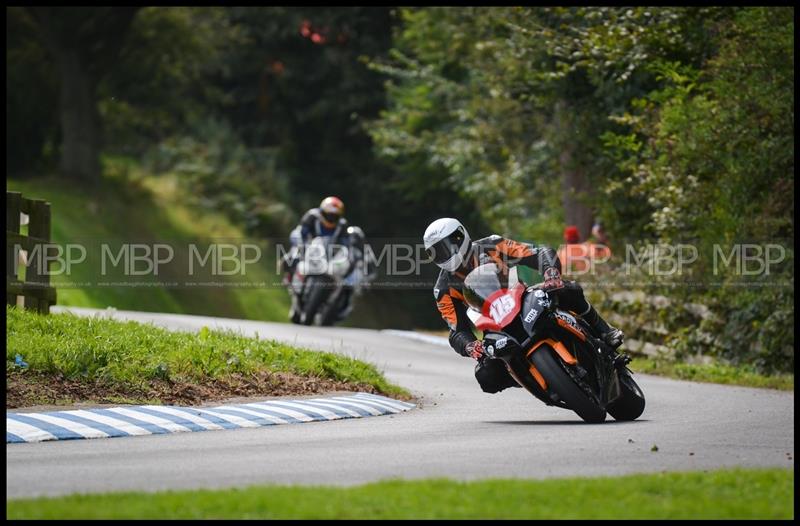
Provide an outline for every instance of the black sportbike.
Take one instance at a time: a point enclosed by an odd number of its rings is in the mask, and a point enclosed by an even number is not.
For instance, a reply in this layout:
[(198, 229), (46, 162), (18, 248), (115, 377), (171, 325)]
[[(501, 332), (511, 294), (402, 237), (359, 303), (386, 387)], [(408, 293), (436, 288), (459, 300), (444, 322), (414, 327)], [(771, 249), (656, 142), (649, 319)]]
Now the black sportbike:
[(475, 268), (466, 278), (464, 284), (464, 296), (471, 309), (476, 327), (483, 331), (485, 352), (492, 357), (502, 359), (514, 379), (523, 387), (547, 405), (553, 405), (574, 411), (586, 422), (595, 423), (604, 422), (607, 412), (618, 420), (634, 420), (642, 414), (645, 406), (644, 396), (627, 366), (629, 358), (614, 351), (595, 334), (587, 323), (571, 312), (558, 308), (556, 296), (536, 286), (527, 286), (517, 283), (509, 287), (508, 274), (495, 263), (486, 263)]

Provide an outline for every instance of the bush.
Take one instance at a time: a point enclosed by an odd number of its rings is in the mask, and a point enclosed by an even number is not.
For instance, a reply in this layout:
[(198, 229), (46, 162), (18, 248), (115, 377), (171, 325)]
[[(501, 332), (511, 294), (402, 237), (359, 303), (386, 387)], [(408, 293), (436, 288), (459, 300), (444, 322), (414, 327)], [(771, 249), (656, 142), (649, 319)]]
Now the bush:
[(221, 211), (243, 226), (249, 234), (264, 236), (286, 235), (293, 225), (295, 215), (285, 203), (288, 199), (288, 178), (277, 168), (277, 153), (272, 149), (247, 147), (227, 123), (211, 120), (207, 120), (194, 127), (196, 134), (191, 136), (177, 136), (163, 141), (145, 156), (145, 166), (155, 173), (171, 172), (178, 175), (182, 185), (198, 206)]
[(629, 338), (667, 347), (675, 360), (694, 360), (705, 356), (732, 365), (744, 365), (761, 374), (790, 373), (794, 371), (794, 297), (793, 280), (794, 264), (793, 251), (788, 250), (784, 261), (771, 267), (770, 273), (752, 277), (738, 275), (730, 269), (727, 274), (705, 275), (703, 265), (688, 281), (699, 278), (702, 286), (684, 285), (685, 277), (668, 276), (664, 279), (648, 276), (641, 268), (619, 265), (594, 276), (588, 275), (579, 278), (591, 303), (595, 304), (600, 312), (611, 320), (619, 322)]

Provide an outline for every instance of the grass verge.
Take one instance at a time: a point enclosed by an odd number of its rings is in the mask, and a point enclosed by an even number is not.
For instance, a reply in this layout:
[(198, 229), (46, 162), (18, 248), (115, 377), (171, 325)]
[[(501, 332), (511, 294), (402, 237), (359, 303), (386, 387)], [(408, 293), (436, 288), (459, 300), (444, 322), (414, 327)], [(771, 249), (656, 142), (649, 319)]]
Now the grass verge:
[[(66, 313), (44, 315), (7, 306), (7, 407), (79, 401), (102, 401), (107, 397), (123, 398), (135, 403), (166, 402), (197, 402), (229, 396), (291, 394), (312, 394), (319, 390), (357, 390), (384, 394), (407, 399), (409, 393), (387, 381), (374, 365), (336, 354), (300, 349), (272, 340), (246, 337), (232, 332), (211, 331), (206, 326), (196, 333), (172, 331), (131, 321), (125, 322), (97, 317), (89, 318)], [(26, 385), (26, 378), (34, 382), (48, 382), (46, 387), (55, 393), (50, 400), (30, 399), (42, 391), (35, 388), (14, 390), (14, 386)], [(24, 369), (15, 363), (17, 354), (28, 365)], [(285, 391), (293, 381), (298, 389)], [(100, 399), (74, 400), (76, 393), (78, 398), (95, 397)], [(61, 385), (63, 398), (58, 400)], [(272, 388), (284, 390), (276, 393)]]
[(709, 364), (693, 364), (645, 358), (634, 358), (629, 367), (635, 372), (664, 376), (689, 381), (714, 383), (794, 391), (794, 375), (788, 374), (767, 376), (755, 372), (743, 366), (733, 366), (715, 363)]
[(735, 469), (706, 472), (670, 473), (587, 479), (576, 478), (538, 481), (520, 480), (488, 480), (473, 482), (457, 482), (448, 480), (388, 481), (347, 488), (317, 487), (257, 486), (243, 489), (87, 495), (7, 501), (7, 519), (207, 519), (214, 518), (247, 519), (620, 519), (793, 519), (793, 471), (782, 469)]

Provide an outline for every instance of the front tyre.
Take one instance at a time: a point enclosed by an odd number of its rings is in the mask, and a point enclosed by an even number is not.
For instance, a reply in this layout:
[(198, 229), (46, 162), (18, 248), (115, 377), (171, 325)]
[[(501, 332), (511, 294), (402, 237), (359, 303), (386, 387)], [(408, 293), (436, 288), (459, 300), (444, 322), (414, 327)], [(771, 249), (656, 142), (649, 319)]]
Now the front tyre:
[(333, 303), (329, 303), (326, 310), (325, 308), (319, 315), (320, 319), (319, 326), (332, 326), (336, 320), (336, 316), (341, 296)]
[(621, 396), (615, 401), (607, 407), (608, 413), (612, 415), (616, 420), (627, 421), (631, 421), (637, 418), (643, 413), (645, 406), (645, 399), (642, 391), (633, 379), (628, 371), (624, 370), (617, 373), (619, 377), (619, 381), (621, 390)]
[(557, 356), (555, 350), (545, 343), (531, 355), (532, 363), (544, 378), (549, 391), (555, 392), (562, 401), (585, 421), (589, 423), (599, 423), (604, 421), (606, 417), (606, 411), (599, 406), (576, 382), (567, 372), (561, 361)]
[(312, 325), (314, 321), (317, 311), (322, 303), (325, 299), (326, 287), (326, 283), (319, 279), (308, 280), (310, 281), (305, 285), (309, 288), (307, 299), (304, 306), (301, 318), (301, 324), (306, 325)]
[(296, 324), (300, 324), (301, 322), (301, 317), (302, 317), (300, 312), (299, 309), (295, 308), (290, 311), (290, 319), (291, 323)]

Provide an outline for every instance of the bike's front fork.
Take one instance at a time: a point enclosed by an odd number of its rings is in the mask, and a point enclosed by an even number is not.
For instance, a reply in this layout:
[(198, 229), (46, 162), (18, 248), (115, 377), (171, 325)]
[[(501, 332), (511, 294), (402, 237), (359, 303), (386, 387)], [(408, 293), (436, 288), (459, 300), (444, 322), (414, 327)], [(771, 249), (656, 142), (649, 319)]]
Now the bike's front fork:
[(619, 352), (601, 340), (589, 334), (586, 334), (587, 340), (594, 348), (599, 350), (599, 352), (615, 369), (622, 370), (632, 361), (628, 354)]

